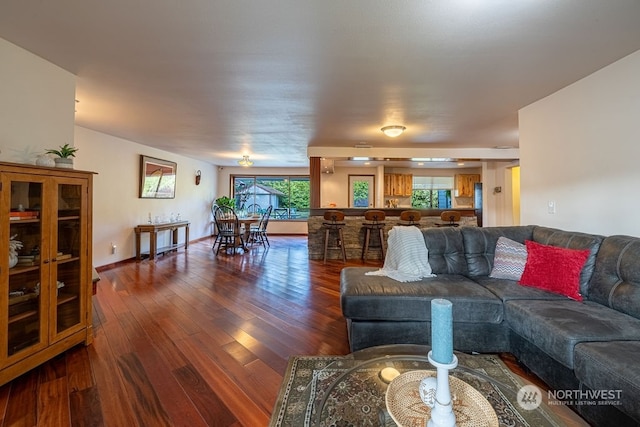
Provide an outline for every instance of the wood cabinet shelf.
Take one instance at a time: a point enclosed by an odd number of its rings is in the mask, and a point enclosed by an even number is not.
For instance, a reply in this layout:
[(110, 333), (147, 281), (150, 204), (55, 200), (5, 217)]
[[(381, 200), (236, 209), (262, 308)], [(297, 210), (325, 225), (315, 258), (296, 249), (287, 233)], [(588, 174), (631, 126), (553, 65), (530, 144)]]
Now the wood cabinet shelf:
[(34, 293), (28, 293), (23, 295), (12, 297), (11, 295), (9, 298), (9, 306), (17, 304), (28, 301), (32, 299), (38, 298), (38, 294)]
[(38, 314), (38, 310), (28, 310), (16, 315), (12, 316), (9, 317), (8, 322), (10, 324), (35, 316)]
[[(17, 253), (24, 262), (9, 269), (9, 245), (0, 246), (0, 304), (5, 320), (0, 322), (0, 386), (79, 343), (91, 344), (93, 338), (92, 323), (92, 259), (91, 255), (92, 225), (92, 172), (51, 168), (0, 162), (0, 210), (0, 241), (8, 241), (11, 236), (22, 244)], [(31, 261), (29, 255), (38, 253), (41, 258)], [(27, 218), (11, 219), (11, 217), (27, 216)]]
[(17, 275), (19, 274), (37, 270), (40, 268), (40, 265), (36, 265), (32, 266), (16, 266), (10, 269), (9, 270), (9, 275)]
[(27, 219), (10, 219), (10, 223), (15, 224), (35, 223), (39, 223), (41, 219), (37, 218), (29, 218)]
[(57, 304), (58, 306), (77, 299), (79, 297), (76, 295), (58, 295)]

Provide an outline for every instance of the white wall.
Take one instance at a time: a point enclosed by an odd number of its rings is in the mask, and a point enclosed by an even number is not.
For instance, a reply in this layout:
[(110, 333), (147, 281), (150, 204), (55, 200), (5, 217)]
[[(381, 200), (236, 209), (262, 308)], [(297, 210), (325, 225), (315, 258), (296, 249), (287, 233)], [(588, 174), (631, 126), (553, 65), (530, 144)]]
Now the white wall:
[[(0, 160), (18, 163), (34, 164), (37, 156), (49, 148), (56, 148), (67, 143), (79, 148), (74, 162), (76, 169), (95, 171), (94, 184), (93, 262), (95, 266), (105, 265), (135, 256), (134, 226), (147, 221), (148, 214), (169, 217), (171, 212), (181, 213), (182, 218), (191, 220), (190, 241), (210, 234), (210, 205), (217, 186), (216, 168), (210, 164), (176, 155), (79, 127), (74, 127), (75, 93), (75, 76), (19, 47), (0, 38)], [(156, 157), (177, 162), (177, 186), (175, 199), (157, 200), (138, 198), (139, 167), (139, 154)], [(195, 172), (199, 168), (203, 172), (200, 186), (194, 186)], [(117, 246), (116, 254), (111, 253), (111, 243)], [(146, 236), (142, 248), (149, 248)]]
[(68, 72), (0, 38), (0, 160), (10, 162), (34, 164), (36, 157), (49, 148), (56, 148), (67, 143), (73, 145), (75, 97), (75, 76)]
[[(231, 175), (258, 175), (267, 176), (298, 175), (309, 176), (309, 168), (271, 168), (251, 167), (247, 168), (243, 167), (216, 167), (218, 182), (213, 200), (222, 196), (230, 196), (231, 192)], [(267, 230), (269, 234), (308, 234), (307, 220), (275, 220), (272, 218), (268, 224)]]
[[(75, 169), (89, 170), (98, 173), (94, 176), (93, 203), (93, 254), (95, 266), (105, 265), (135, 256), (135, 225), (146, 224), (150, 213), (153, 219), (157, 216), (168, 220), (171, 214), (180, 214), (182, 219), (190, 221), (190, 241), (211, 235), (211, 219), (210, 208), (217, 186), (216, 167), (208, 163), (177, 155), (77, 126), (74, 145), (79, 148), (74, 164)], [(139, 199), (140, 165), (140, 154), (177, 162), (177, 177), (175, 199)], [(159, 236), (159, 247), (169, 243), (169, 231)], [(195, 172), (201, 170), (201, 185), (195, 186)], [(149, 234), (144, 234), (142, 241), (143, 250), (148, 248)], [(117, 246), (116, 254), (111, 253), (111, 243)]]
[[(608, 235), (625, 234), (640, 236), (640, 223), (637, 219), (640, 203), (638, 188), (640, 181), (640, 83), (640, 50), (593, 74), (525, 108), (520, 111), (521, 197), (521, 216), (523, 224), (536, 224)], [(548, 213), (548, 201), (556, 202), (556, 214)]]
[(374, 176), (375, 181), (375, 207), (383, 207), (384, 200), (380, 200), (380, 196), (384, 193), (378, 190), (384, 187), (384, 182), (380, 178), (378, 168), (374, 167), (335, 167), (333, 174), (321, 174), (321, 181), (320, 208), (328, 208), (332, 203), (338, 208), (345, 208), (349, 206), (349, 190), (348, 186), (349, 180), (349, 175), (370, 175)]

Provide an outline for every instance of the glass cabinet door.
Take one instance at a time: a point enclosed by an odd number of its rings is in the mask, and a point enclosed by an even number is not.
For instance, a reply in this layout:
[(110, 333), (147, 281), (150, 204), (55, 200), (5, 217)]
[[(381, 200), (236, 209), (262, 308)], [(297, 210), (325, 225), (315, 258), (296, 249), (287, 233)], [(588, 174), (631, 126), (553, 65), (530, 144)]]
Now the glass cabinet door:
[(76, 183), (71, 182), (57, 183), (57, 212), (56, 253), (51, 255), (55, 259), (56, 273), (55, 287), (53, 291), (55, 311), (54, 315), (55, 334), (61, 334), (80, 324), (82, 320), (81, 318), (83, 295), (82, 285), (83, 260), (80, 253), (85, 237), (83, 230), (83, 218), (81, 214), (83, 206), (86, 201), (86, 187), (82, 182)]
[[(26, 349), (43, 347), (46, 340), (46, 331), (42, 330), (43, 318), (46, 314), (45, 300), (47, 292), (43, 287), (43, 279), (46, 275), (47, 267), (43, 266), (41, 256), (44, 235), (47, 230), (43, 229), (42, 211), (45, 186), (45, 182), (33, 182), (22, 180), (18, 174), (3, 180), (3, 188), (10, 187), (10, 196), (5, 194), (2, 201), (3, 218), (3, 229), (0, 235), (9, 240), (9, 254), (7, 274), (2, 274), (3, 283), (8, 283), (7, 297), (0, 300), (8, 302), (2, 311), (5, 317), (2, 323), (7, 329), (7, 334), (1, 334), (7, 339), (3, 344), (4, 357), (9, 357)], [(3, 259), (0, 265), (7, 265)]]

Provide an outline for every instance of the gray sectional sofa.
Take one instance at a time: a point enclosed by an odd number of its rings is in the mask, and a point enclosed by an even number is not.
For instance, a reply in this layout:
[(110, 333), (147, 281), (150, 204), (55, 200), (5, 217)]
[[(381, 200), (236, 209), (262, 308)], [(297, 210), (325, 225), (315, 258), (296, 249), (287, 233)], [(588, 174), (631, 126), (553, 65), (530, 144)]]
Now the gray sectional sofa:
[[(454, 349), (467, 352), (511, 352), (525, 366), (544, 380), (553, 390), (588, 391), (615, 390), (617, 404), (577, 405), (573, 408), (594, 425), (640, 425), (640, 238), (625, 236), (601, 236), (536, 226), (439, 228), (422, 230), (428, 251), (429, 263), (436, 277), (424, 278), (416, 282), (399, 282), (385, 276), (365, 275), (367, 271), (378, 270), (371, 267), (346, 267), (341, 272), (341, 307), (347, 322), (351, 351), (373, 346), (398, 343), (430, 344), (430, 299), (445, 298), (453, 302)], [(583, 301), (577, 301), (558, 294), (520, 285), (517, 281), (489, 277), (492, 270), (497, 239), (501, 236), (522, 243), (528, 240), (556, 247), (589, 250), (589, 256), (580, 273), (579, 283)]]

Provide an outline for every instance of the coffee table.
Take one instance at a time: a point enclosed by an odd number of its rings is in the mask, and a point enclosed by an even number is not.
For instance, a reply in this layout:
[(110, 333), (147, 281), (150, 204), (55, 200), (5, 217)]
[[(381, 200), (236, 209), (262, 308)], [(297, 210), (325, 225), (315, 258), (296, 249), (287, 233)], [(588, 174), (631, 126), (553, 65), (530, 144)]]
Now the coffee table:
[[(386, 367), (395, 368), (400, 374), (415, 371), (436, 371), (426, 358), (430, 347), (415, 345), (390, 345), (361, 350), (329, 363), (322, 369), (314, 373), (299, 399), (299, 407), (305, 407), (295, 416), (293, 425), (300, 426), (350, 425), (397, 426), (398, 413), (389, 413), (385, 400), (388, 385), (379, 374)], [(499, 420), (499, 425), (520, 426), (567, 426), (567, 417), (581, 421), (568, 407), (547, 406), (544, 402), (536, 407), (523, 408), (519, 401), (518, 393), (521, 387), (530, 383), (509, 370), (495, 355), (474, 355), (456, 352), (459, 362), (458, 367), (451, 371), (451, 375), (467, 384), (480, 394), (484, 404), (489, 403), (497, 416), (488, 420), (474, 420), (470, 425), (491, 425), (491, 421)], [(422, 420), (414, 420), (415, 425), (425, 425)], [(464, 425), (463, 420), (458, 420), (459, 424)]]

